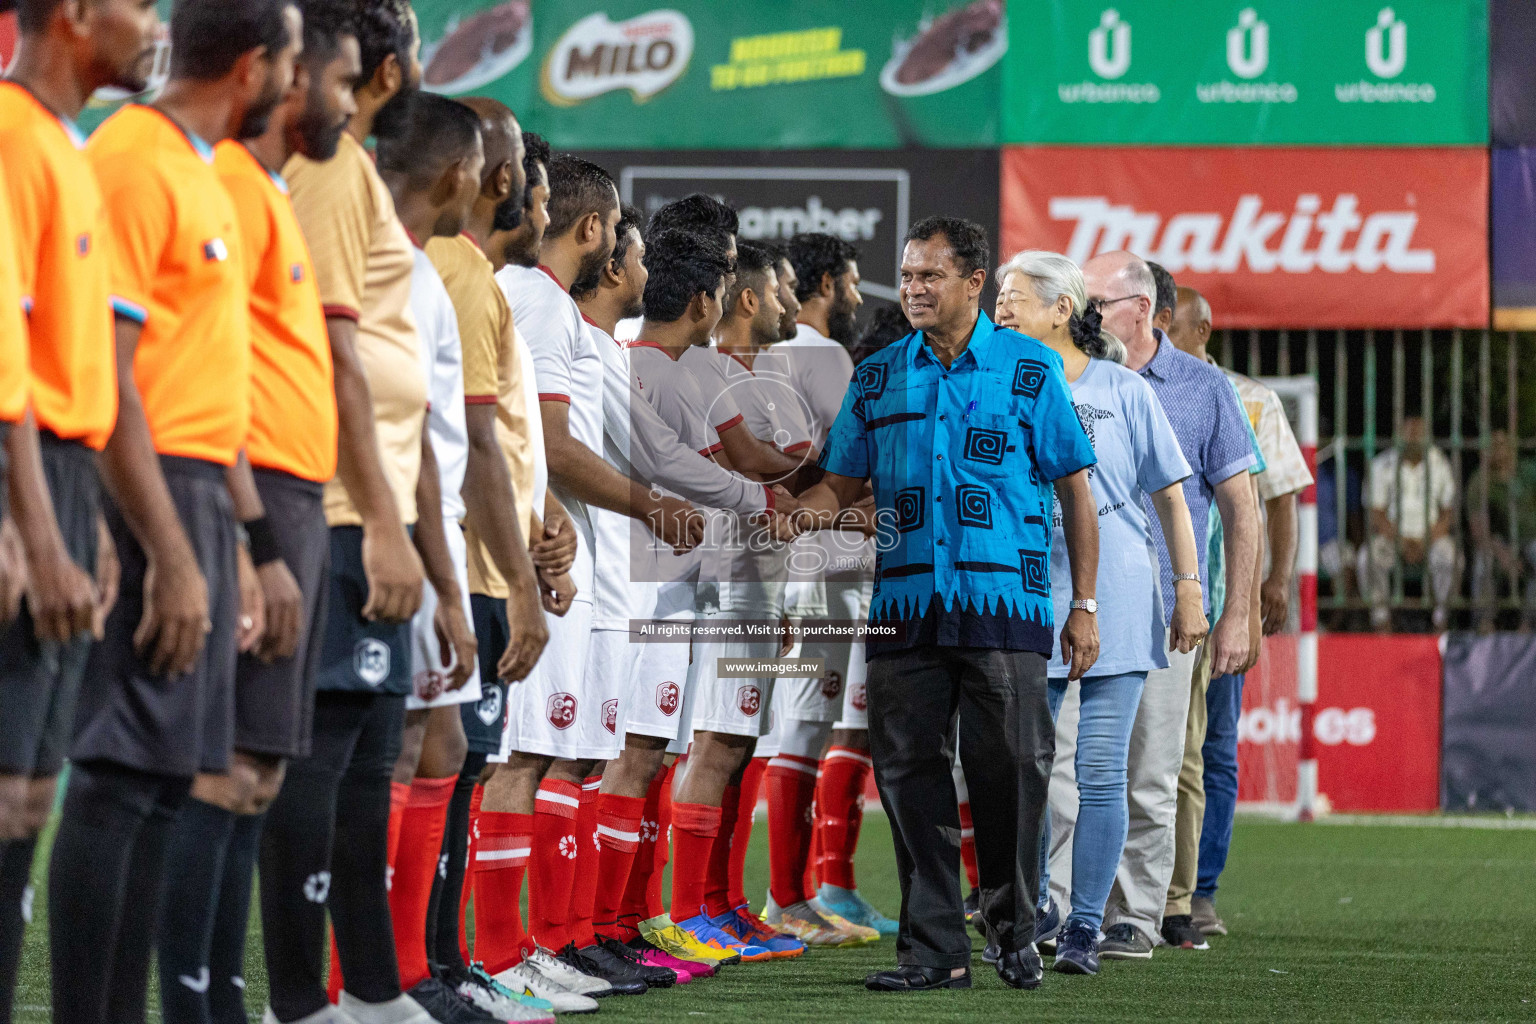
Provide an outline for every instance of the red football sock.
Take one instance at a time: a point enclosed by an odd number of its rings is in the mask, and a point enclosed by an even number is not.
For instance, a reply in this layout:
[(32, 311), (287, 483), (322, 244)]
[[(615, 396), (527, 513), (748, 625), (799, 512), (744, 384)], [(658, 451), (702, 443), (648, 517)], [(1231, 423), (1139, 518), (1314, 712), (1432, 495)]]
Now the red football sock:
[(491, 974), (498, 973), (520, 962), (529, 944), (523, 925), (521, 900), (524, 878), (530, 858), (534, 815), (483, 811), (479, 815), (480, 834), (473, 867), (475, 895), (476, 956)]
[(704, 899), (709, 915), (714, 918), (733, 909), (729, 902), (729, 872), (732, 850), (741, 803), (740, 786), (727, 786), (723, 793), (719, 825), (715, 840), (709, 851), (705, 876)]
[(672, 807), (672, 836), (675, 852), (672, 893), (672, 919), (680, 922), (698, 915), (705, 903), (706, 880), (711, 853), (721, 829), (722, 808), (703, 804), (673, 802)]
[(676, 765), (666, 772), (659, 790), (656, 821), (657, 830), (650, 875), (645, 894), (645, 919), (652, 919), (668, 913), (667, 905), (663, 899), (663, 883), (671, 852), (673, 812), (672, 785), (676, 772)]
[(977, 889), (979, 882), (973, 822), (969, 800), (958, 804), (959, 816), (961, 827), (961, 855), (965, 873), (971, 889)]
[(821, 852), (821, 834), (819, 814), (813, 802), (813, 817), (811, 841), (810, 849), (803, 878), (804, 891), (813, 897), (818, 893), (818, 881), (817, 874)]
[(450, 777), (441, 779), (415, 779), (409, 788), (409, 801), (403, 813), (389, 899), (402, 991), (406, 991), (429, 976), (426, 946), (426, 935), (428, 908), (442, 850), (447, 811), (457, 779)]
[(533, 940), (547, 949), (558, 951), (570, 941), (569, 928), (576, 859), (578, 850), (575, 821), (580, 803), (581, 787), (573, 783), (545, 778), (538, 787), (535, 806), (529, 892), (529, 931)]
[(861, 800), (872, 762), (866, 752), (834, 745), (824, 759), (816, 801), (821, 813), (821, 858), (818, 875), (823, 883), (850, 889), (856, 888), (853, 859), (862, 818)]
[(743, 773), (739, 803), (739, 810), (733, 827), (729, 863), (729, 879), (728, 902), (732, 909), (750, 903), (744, 889), (745, 862), (747, 858), (762, 781), (767, 768), (768, 758), (752, 758)]
[(472, 962), (468, 941), (467, 914), (474, 888), (476, 857), (480, 839), (480, 817), (484, 793), (484, 785), (476, 785), (472, 792), (470, 810), (465, 882), (461, 895), (459, 914), (459, 932), (462, 958), (465, 964)]
[(765, 776), (768, 804), (770, 865), (770, 891), (777, 906), (786, 907), (808, 898), (804, 889), (806, 869), (813, 831), (812, 808), (816, 783), (816, 762), (808, 758), (782, 754), (770, 761)]
[(592, 921), (597, 933), (622, 942), (632, 937), (619, 924), (622, 906), (641, 845), (641, 822), (647, 798), (626, 797), (615, 794), (599, 794), (596, 803), (596, 832), (600, 850), (596, 871), (597, 887)]
[(596, 937), (593, 927), (594, 909), (598, 879), (598, 863), (600, 848), (596, 839), (597, 800), (601, 776), (592, 776), (584, 781), (575, 826), (577, 842), (577, 854), (571, 904), (568, 919), (568, 937), (580, 950), (596, 944)]
[(656, 848), (667, 845), (665, 834), (659, 827), (660, 798), (663, 786), (670, 778), (671, 768), (663, 768), (653, 779), (643, 800), (638, 829), (639, 841), (617, 916), (617, 929), (623, 942), (637, 937), (639, 922), (651, 917), (647, 901), (653, 871), (657, 862)]
[[(411, 785), (392, 781), (390, 785), (390, 812), (387, 829), (387, 861), (386, 888), (391, 890), (397, 854), (399, 846), (404, 813), (411, 794)], [(335, 1005), (344, 986), (338, 951), (333, 933), (330, 939), (330, 964), (327, 982), (327, 993), (330, 1002)]]

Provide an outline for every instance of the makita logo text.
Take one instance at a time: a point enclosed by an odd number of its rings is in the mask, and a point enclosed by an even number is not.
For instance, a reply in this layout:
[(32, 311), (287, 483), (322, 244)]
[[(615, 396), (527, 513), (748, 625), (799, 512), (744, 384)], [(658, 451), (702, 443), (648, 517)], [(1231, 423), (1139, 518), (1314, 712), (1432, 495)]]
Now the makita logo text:
[(1356, 194), (1340, 193), (1326, 211), (1318, 194), (1299, 194), (1290, 212), (1266, 211), (1263, 196), (1243, 194), (1229, 217), (1213, 212), (1180, 213), (1169, 217), (1113, 203), (1104, 196), (1064, 196), (1050, 199), (1049, 214), (1054, 221), (1076, 221), (1066, 255), (1079, 264), (1100, 253), (1128, 250), (1158, 262), (1175, 274), (1185, 270), (1201, 273), (1235, 273), (1245, 268), (1253, 273), (1342, 273), (1350, 270), (1426, 275), (1436, 270), (1436, 252), (1411, 247), (1419, 215), (1407, 209), (1361, 214)]

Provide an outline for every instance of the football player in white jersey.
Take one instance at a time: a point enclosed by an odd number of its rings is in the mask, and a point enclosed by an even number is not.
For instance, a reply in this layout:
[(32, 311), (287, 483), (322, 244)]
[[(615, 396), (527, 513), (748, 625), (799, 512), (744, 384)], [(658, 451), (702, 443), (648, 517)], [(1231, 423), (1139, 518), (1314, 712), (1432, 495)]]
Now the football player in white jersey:
[[(615, 255), (595, 290), (575, 296), (609, 366), (605, 455), (623, 472), (708, 507), (745, 516), (790, 511), (796, 503), (781, 487), (775, 491), (724, 469), (709, 458), (720, 444), (703, 415), (704, 403), (693, 377), (651, 341), (636, 342), (625, 351), (610, 340), (620, 318), (639, 313), (648, 275), (638, 210), (624, 209)], [(597, 932), (628, 943), (648, 960), (690, 966), (689, 960), (721, 951), (689, 946), (648, 883), (652, 874), (666, 865), (667, 841), (656, 826), (668, 771), (662, 755), (685, 750), (689, 731), (681, 727), (689, 654), (686, 633), (675, 642), (650, 642), (618, 632), (627, 647), (631, 694), (625, 705), (625, 751), (604, 770), (598, 805), (598, 838), (603, 847), (595, 919)], [(605, 544), (604, 517), (599, 516), (594, 652), (604, 645), (605, 630), (627, 630), (634, 619), (677, 628), (693, 619), (698, 555), (678, 557), (658, 546), (635, 521), (615, 517), (612, 542)], [(673, 263), (664, 245), (657, 259)]]
[[(535, 271), (508, 265), (497, 276), (533, 356), (552, 488), (570, 513), (579, 541), (572, 575), (578, 593), (567, 615), (549, 622), (551, 641), (535, 671), (509, 694), (509, 711), (503, 749), (515, 774), (531, 774), (547, 763), (536, 794), (532, 841), (529, 922), (533, 940), (542, 948), (560, 950), (566, 965), (605, 980), (615, 991), (640, 993), (661, 975), (596, 943), (583, 904), (590, 904), (595, 890), (595, 862), (583, 873), (581, 861), (596, 859), (596, 848), (587, 842), (595, 829), (596, 765), (622, 750), (616, 722), (627, 679), (589, 670), (595, 540), (590, 505), (645, 519), (670, 546), (691, 548), (703, 530), (686, 501), (652, 496), (647, 486), (623, 476), (603, 459), (604, 374), (602, 356), (568, 292), (589, 288), (612, 257), (621, 210), (612, 177), (592, 162), (562, 155), (548, 165), (549, 217)], [(503, 780), (499, 770), (490, 787)], [(578, 889), (577, 877), (590, 883)]]
[[(418, 502), (437, 501), (442, 519), (422, 517), (415, 536), (432, 586), (424, 589), (422, 605), (412, 623), (412, 693), (408, 695), (406, 723), (393, 779), (400, 825), (391, 867), (390, 907), (402, 988), (436, 1016), (468, 1013), (472, 1005), (431, 973), (426, 951), (428, 905), (437, 869), (448, 806), (466, 752), (458, 703), (479, 698), (477, 647), (470, 623), (466, 551), (460, 523), (465, 510), (461, 493), (468, 453), (461, 341), (453, 302), (423, 247), (431, 237), (458, 235), (478, 194), (484, 154), (476, 115), (460, 103), (426, 94), (413, 98), (409, 114), (412, 130), (380, 147), (379, 170), (393, 197), (398, 217), (412, 240), (411, 310), (416, 321), (422, 370), (428, 384), (427, 436), (418, 491)], [(527, 1008), (513, 1007), (518, 1020)], [(548, 1018), (542, 1010), (529, 1019)]]

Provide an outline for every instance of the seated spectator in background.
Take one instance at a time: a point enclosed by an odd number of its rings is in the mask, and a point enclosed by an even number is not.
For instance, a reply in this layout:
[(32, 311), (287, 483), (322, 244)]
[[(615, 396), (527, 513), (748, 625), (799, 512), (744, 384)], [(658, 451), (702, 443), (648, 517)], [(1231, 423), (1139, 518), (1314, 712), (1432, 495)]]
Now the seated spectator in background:
[(1370, 464), (1367, 483), (1370, 539), (1357, 555), (1357, 572), (1363, 595), (1371, 605), (1371, 625), (1379, 631), (1390, 631), (1391, 572), (1395, 565), (1426, 571), (1425, 587), (1433, 593), (1433, 628), (1444, 629), (1448, 620), (1447, 604), (1456, 584), (1459, 555), (1450, 536), (1457, 490), (1452, 467), (1444, 452), (1427, 444), (1427, 427), (1422, 415), (1404, 419), (1398, 446), (1376, 456)]
[(1474, 606), (1474, 623), (1480, 632), (1493, 631), (1501, 580), (1507, 584), (1511, 595), (1522, 595), (1521, 628), (1529, 629), (1536, 624), (1536, 460), (1519, 458), (1517, 447), (1506, 431), (1494, 431), (1483, 465), (1472, 475), (1467, 487), (1467, 522), (1472, 545), (1472, 595)]

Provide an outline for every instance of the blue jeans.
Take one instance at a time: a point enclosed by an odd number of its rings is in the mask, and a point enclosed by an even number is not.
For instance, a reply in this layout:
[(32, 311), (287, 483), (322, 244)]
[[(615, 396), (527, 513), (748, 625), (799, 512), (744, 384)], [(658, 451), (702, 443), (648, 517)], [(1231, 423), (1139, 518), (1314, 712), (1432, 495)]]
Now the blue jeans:
[[(1080, 804), (1072, 839), (1071, 911), (1067, 923), (1082, 923), (1097, 931), (1102, 924), (1104, 907), (1109, 896), (1126, 839), (1128, 826), (1127, 761), (1130, 738), (1146, 677), (1144, 671), (1112, 676), (1086, 677), (1080, 681), (1080, 714), (1074, 763)], [(1049, 899), (1049, 818), (1047, 814), (1040, 849), (1040, 902), (1043, 907)], [(1069, 685), (1065, 679), (1051, 679), (1047, 696), (1053, 721), (1058, 716)]]
[(1211, 679), (1206, 697), (1208, 720), (1205, 740), (1202, 749), (1205, 810), (1199, 846), (1198, 875), (1195, 895), (1214, 899), (1219, 877), (1225, 866), (1231, 841), (1238, 790), (1238, 726), (1241, 710), (1244, 675), (1224, 675)]

